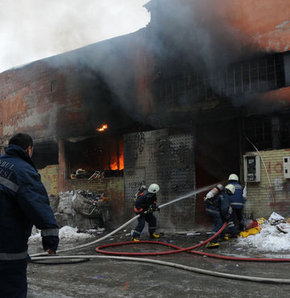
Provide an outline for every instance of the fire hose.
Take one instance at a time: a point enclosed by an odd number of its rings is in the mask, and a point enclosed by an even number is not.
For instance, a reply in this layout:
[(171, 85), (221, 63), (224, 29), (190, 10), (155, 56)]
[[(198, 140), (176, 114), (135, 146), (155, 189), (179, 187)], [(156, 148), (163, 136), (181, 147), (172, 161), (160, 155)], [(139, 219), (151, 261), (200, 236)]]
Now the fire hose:
[[(262, 258), (240, 257), (236, 257), (209, 253), (193, 250), (199, 247), (203, 246), (218, 236), (226, 227), (228, 223), (224, 223), (220, 230), (214, 235), (206, 240), (200, 243), (190, 247), (184, 248), (168, 243), (156, 241), (140, 241), (136, 242), (132, 241), (109, 244), (103, 245), (96, 248), (97, 252), (108, 255), (115, 255), (138, 256), (150, 256), (163, 255), (174, 254), (184, 252), (215, 258), (235, 261), (270, 262), (290, 262), (290, 258)], [(102, 250), (109, 247), (113, 247), (127, 245), (131, 244), (155, 244), (169, 247), (174, 248), (174, 250), (158, 252), (135, 253), (125, 252), (117, 252)]]
[[(224, 230), (227, 225), (226, 222), (217, 233), (205, 241), (190, 247), (182, 248), (171, 244), (153, 241), (141, 241), (137, 242), (131, 241), (100, 246), (96, 248), (96, 251), (106, 255), (105, 256), (95, 255), (82, 255), (60, 256), (53, 256), (42, 253), (30, 255), (32, 262), (40, 262), (43, 260), (62, 260), (67, 259), (71, 260), (104, 259), (108, 259), (132, 261), (152, 263), (181, 269), (194, 272), (219, 277), (249, 281), (290, 284), (290, 279), (265, 278), (263, 277), (245, 276), (212, 271), (165, 261), (142, 258), (131, 257), (133, 256), (156, 255), (164, 255), (185, 252), (211, 257), (229, 260), (241, 261), (284, 262), (289, 262), (290, 259), (286, 258), (256, 258), (234, 257), (222, 255), (217, 255), (193, 250), (204, 245), (219, 235)], [(174, 250), (162, 252), (144, 253), (113, 252), (103, 250), (101, 249), (113, 246), (128, 245), (133, 243), (136, 244), (148, 243), (168, 246), (175, 249)], [(106, 239), (119, 231), (137, 219), (141, 215), (137, 215), (115, 230), (105, 236), (88, 243), (67, 249), (59, 250), (58, 253), (87, 247)], [(192, 196), (206, 190), (213, 186), (209, 186), (193, 192), (159, 206), (160, 209), (168, 205)], [(113, 255), (120, 255), (118, 256), (111, 256)], [(128, 256), (130, 257), (125, 257), (124, 255)]]
[(290, 279), (283, 279), (262, 277), (248, 276), (231, 274), (208, 270), (203, 269), (189, 266), (176, 263), (164, 261), (145, 258), (128, 257), (120, 256), (115, 256), (93, 255), (75, 255), (71, 256), (61, 256), (37, 257), (37, 260), (44, 260), (48, 258), (53, 260), (64, 259), (81, 259), (85, 258), (90, 259), (109, 259), (121, 261), (122, 260), (132, 262), (150, 263), (160, 265), (167, 266), (196, 273), (230, 279), (239, 280), (255, 282), (272, 283), (281, 284), (290, 284)]
[[(109, 259), (121, 261), (129, 261), (155, 264), (179, 269), (184, 270), (191, 272), (223, 278), (246, 281), (267, 283), (282, 284), (290, 284), (290, 279), (269, 278), (265, 277), (248, 276), (225, 273), (198, 268), (180, 264), (171, 262), (164, 261), (145, 258), (136, 257), (132, 257), (132, 255), (147, 255), (144, 253), (138, 253), (140, 254), (132, 253), (122, 253), (128, 256), (97, 255), (80, 255), (58, 256), (42, 256), (32, 258), (33, 262), (44, 264), (40, 262), (48, 259), (57, 261), (60, 260), (76, 260), (80, 262), (87, 260), (94, 259)], [(221, 229), (214, 235), (205, 241), (192, 247), (181, 249), (171, 244), (169, 245), (177, 249), (170, 252), (163, 252), (162, 254), (174, 253), (181, 252), (192, 252), (191, 249), (199, 247), (205, 244), (210, 241), (217, 236), (223, 231), (227, 224), (225, 223)], [(164, 243), (160, 242), (150, 241), (143, 241), (137, 242), (129, 241), (131, 242), (118, 243), (111, 245), (107, 245), (106, 247), (110, 246), (114, 246), (133, 243), (135, 244), (144, 243), (150, 243), (159, 244), (163, 245)], [(219, 255), (207, 254), (204, 255), (213, 256), (217, 256)], [(150, 253), (157, 255), (162, 253)], [(231, 261), (234, 258), (229, 257)], [(111, 254), (110, 252), (106, 252), (107, 254)], [(103, 249), (106, 246), (102, 246)], [(254, 261), (254, 258), (250, 259)], [(272, 259), (275, 260), (280, 260), (278, 259)], [(71, 261), (68, 263), (72, 263)]]
[[(102, 241), (110, 237), (118, 232), (136, 220), (140, 215), (136, 215), (128, 221), (114, 230), (108, 234), (91, 242), (73, 247), (68, 249), (58, 250), (58, 253), (65, 252), (78, 249), (85, 248)], [(159, 206), (159, 210), (169, 205), (182, 200), (190, 197), (194, 195), (205, 191), (215, 186), (215, 184), (212, 185), (208, 186), (207, 186), (191, 192), (178, 198), (168, 202)], [(44, 256), (48, 255), (46, 254), (48, 253), (39, 253), (35, 254), (32, 254), (31, 257)]]

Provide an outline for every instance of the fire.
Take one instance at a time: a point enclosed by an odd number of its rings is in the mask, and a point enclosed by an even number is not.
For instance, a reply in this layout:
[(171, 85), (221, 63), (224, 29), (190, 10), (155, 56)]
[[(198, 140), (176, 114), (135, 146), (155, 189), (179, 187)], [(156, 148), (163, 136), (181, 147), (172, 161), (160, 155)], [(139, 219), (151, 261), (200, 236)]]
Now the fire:
[(116, 161), (111, 163), (110, 165), (110, 169), (113, 170), (123, 170), (124, 168), (124, 164), (123, 155), (119, 156), (119, 163)]
[(102, 124), (99, 128), (98, 126), (96, 130), (100, 132), (102, 132), (106, 130), (107, 128), (108, 130), (108, 125), (106, 124)]

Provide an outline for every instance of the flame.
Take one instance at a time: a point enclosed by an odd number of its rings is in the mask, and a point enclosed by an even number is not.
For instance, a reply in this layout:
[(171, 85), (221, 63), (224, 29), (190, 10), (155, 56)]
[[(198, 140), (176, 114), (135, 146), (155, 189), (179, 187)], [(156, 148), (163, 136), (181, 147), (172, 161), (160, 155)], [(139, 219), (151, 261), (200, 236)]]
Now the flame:
[(119, 170), (123, 170), (124, 168), (124, 156), (122, 155), (120, 156), (119, 157)]
[(117, 162), (117, 161), (111, 163), (110, 165), (110, 169), (113, 170), (123, 170), (124, 168), (124, 162), (123, 155), (122, 155), (120, 156), (119, 157), (119, 166)]
[(105, 131), (108, 127), (108, 125), (106, 124), (101, 124), (103, 125), (95, 129), (100, 132), (101, 132)]

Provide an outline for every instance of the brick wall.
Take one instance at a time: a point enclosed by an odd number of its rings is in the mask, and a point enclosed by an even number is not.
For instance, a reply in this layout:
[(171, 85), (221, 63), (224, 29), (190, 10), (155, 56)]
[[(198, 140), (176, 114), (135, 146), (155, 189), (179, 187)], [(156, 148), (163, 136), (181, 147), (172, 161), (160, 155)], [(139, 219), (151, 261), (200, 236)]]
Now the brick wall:
[(46, 189), (48, 194), (51, 194), (57, 196), (59, 188), (58, 185), (59, 165), (50, 165), (38, 171), (41, 176), (42, 183), (43, 183)]
[[(283, 156), (290, 156), (290, 149), (283, 149), (281, 150), (260, 151), (261, 169), (261, 181), (257, 182), (247, 183), (248, 200), (245, 206), (245, 212), (247, 216), (253, 216), (254, 218), (261, 217), (268, 218), (270, 214), (274, 211), (283, 216), (290, 216), (290, 179), (284, 179), (283, 162)], [(248, 152), (251, 153), (256, 154), (256, 152)]]
[[(0, 114), (1, 118), (0, 125), (0, 134), (4, 144), (15, 132), (29, 132), (36, 141), (61, 135), (67, 133), (66, 129), (77, 132), (83, 129), (82, 125), (86, 124), (86, 113), (83, 106), (83, 98), (81, 92), (82, 81), (80, 75), (74, 67), (54, 67), (49, 63), (42, 60), (30, 64), (24, 67), (18, 69), (8, 70), (0, 75), (0, 83), (2, 87), (0, 90)], [(53, 61), (52, 58), (45, 61)]]

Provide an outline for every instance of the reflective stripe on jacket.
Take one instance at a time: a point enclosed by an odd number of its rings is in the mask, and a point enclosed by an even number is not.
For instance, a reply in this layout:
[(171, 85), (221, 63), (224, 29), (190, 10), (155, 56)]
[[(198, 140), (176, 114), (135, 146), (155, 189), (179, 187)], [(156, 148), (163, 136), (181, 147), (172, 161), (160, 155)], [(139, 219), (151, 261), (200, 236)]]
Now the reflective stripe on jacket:
[(242, 186), (238, 183), (238, 182), (234, 181), (229, 182), (235, 186), (235, 190), (234, 194), (230, 197), (231, 199), (231, 204), (233, 208), (242, 209), (244, 205), (243, 190)]
[(139, 212), (148, 210), (151, 205), (157, 203), (157, 198), (155, 193), (150, 193), (147, 191), (145, 191), (145, 192), (139, 195), (136, 200), (135, 203), (134, 209), (136, 213), (140, 213)]
[(41, 181), (40, 176), (35, 168), (33, 163), (26, 151), (16, 145), (9, 145), (5, 155), (0, 156), (0, 260), (8, 260), (25, 259), (27, 255), (28, 239), (31, 234), (32, 226), (35, 225), (38, 229), (42, 230), (42, 235), (54, 236), (58, 234), (58, 226), (51, 208), (49, 204), (47, 193)]

